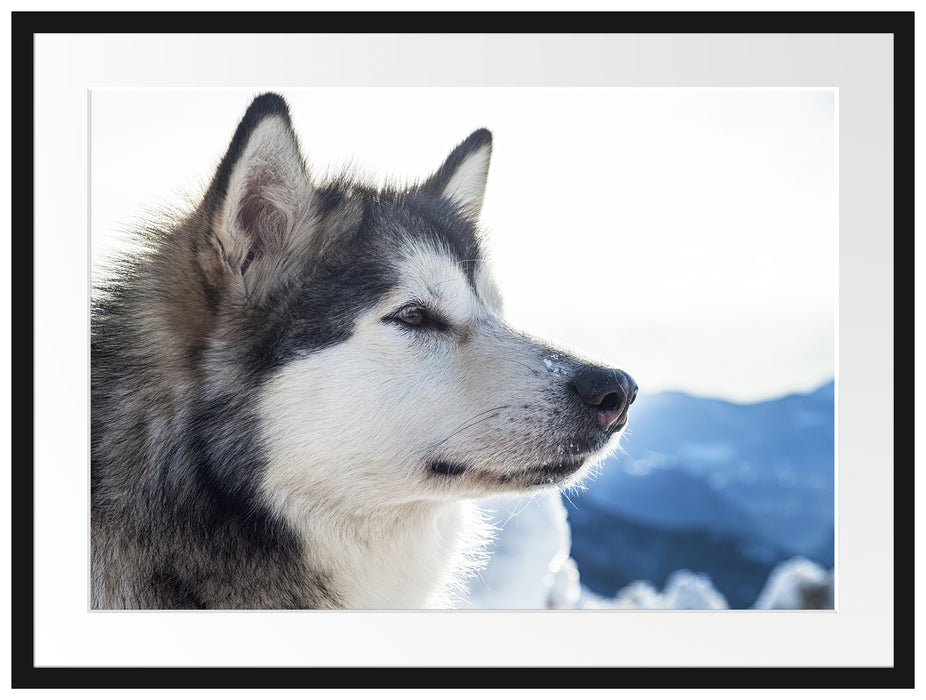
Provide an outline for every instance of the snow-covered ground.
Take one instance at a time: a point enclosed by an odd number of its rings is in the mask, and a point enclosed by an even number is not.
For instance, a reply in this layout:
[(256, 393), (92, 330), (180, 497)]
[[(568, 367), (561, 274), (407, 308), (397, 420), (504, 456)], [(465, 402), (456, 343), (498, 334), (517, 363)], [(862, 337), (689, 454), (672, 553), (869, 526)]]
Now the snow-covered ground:
[(831, 608), (834, 604), (834, 572), (825, 570), (814, 562), (801, 557), (796, 557), (777, 566), (773, 571), (752, 609), (770, 609)]
[(501, 530), (492, 548), (493, 552), (488, 565), (471, 586), (469, 602), (461, 607), (480, 609), (523, 609), (576, 608), (580, 598), (579, 574), (574, 561), (570, 557), (571, 537), (565, 508), (558, 494), (552, 492), (533, 499), (510, 497), (484, 501), (480, 504), (490, 517), (491, 522)]
[[(707, 574), (682, 570), (672, 573), (661, 592), (648, 581), (635, 581), (608, 598), (595, 594), (582, 586), (576, 564), (570, 556), (571, 538), (566, 510), (559, 493), (548, 493), (532, 499), (511, 497), (493, 499), (480, 504), (500, 531), (487, 567), (471, 585), (469, 601), (459, 607), (477, 609), (724, 609), (729, 607), (727, 600), (714, 586)], [(833, 604), (833, 573), (804, 558), (796, 557), (780, 564), (774, 569), (752, 608), (759, 609), (831, 608)]]

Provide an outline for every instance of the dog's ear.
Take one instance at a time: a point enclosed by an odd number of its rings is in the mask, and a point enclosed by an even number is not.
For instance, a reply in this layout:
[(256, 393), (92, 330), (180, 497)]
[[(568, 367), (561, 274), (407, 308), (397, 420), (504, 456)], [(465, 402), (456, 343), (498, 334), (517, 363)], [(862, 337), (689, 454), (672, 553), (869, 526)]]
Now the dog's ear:
[(311, 189), (298, 143), (291, 124), (288, 108), (283, 98), (274, 94), (265, 94), (256, 98), (247, 110), (218, 169), (205, 198), (205, 204), (210, 219), (213, 251), (200, 251), (200, 262), (209, 277), (232, 275), (233, 279), (243, 277), (250, 267), (261, 268), (264, 258), (283, 252), (290, 243), (311, 198)]
[(492, 148), (492, 134), (486, 129), (480, 129), (474, 132), (455, 148), (440, 168), (425, 183), (423, 188), (456, 203), (470, 219), (478, 219), (483, 202)]

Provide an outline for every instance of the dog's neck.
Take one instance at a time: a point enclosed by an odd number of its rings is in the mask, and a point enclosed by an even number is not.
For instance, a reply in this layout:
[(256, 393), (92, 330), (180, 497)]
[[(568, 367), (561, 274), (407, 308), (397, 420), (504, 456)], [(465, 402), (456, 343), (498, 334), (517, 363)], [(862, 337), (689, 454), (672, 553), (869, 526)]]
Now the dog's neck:
[(310, 511), (303, 509), (286, 509), (283, 516), (299, 534), (303, 542), (308, 564), (331, 581), (332, 589), (338, 592), (338, 606), (349, 609), (399, 609), (450, 608), (465, 595), (465, 581), (483, 562), (488, 530), (475, 506), (469, 502), (446, 503), (416, 502), (377, 512), (348, 514), (335, 508), (319, 508), (317, 502)]

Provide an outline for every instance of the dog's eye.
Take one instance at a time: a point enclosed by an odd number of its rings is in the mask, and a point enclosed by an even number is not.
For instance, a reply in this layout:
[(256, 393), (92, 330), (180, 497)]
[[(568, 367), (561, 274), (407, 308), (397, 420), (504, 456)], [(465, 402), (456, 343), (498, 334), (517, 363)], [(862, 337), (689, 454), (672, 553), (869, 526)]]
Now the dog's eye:
[(397, 314), (397, 320), (398, 320), (408, 325), (415, 326), (425, 325), (427, 318), (427, 314), (423, 308), (415, 306), (411, 306), (403, 309)]
[(418, 304), (410, 304), (383, 320), (389, 321), (416, 328), (442, 331), (449, 329), (449, 323), (443, 316), (436, 312), (427, 309), (423, 306)]

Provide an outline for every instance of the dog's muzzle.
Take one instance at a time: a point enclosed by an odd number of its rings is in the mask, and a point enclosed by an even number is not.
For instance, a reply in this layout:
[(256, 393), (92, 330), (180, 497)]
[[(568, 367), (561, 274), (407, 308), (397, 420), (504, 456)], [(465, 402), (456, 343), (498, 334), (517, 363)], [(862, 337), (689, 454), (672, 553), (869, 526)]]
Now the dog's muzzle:
[(629, 407), (637, 397), (638, 387), (632, 377), (622, 370), (595, 366), (582, 368), (575, 376), (569, 386), (576, 393), (583, 404), (596, 413), (598, 425), (605, 430), (618, 430), (626, 425)]

